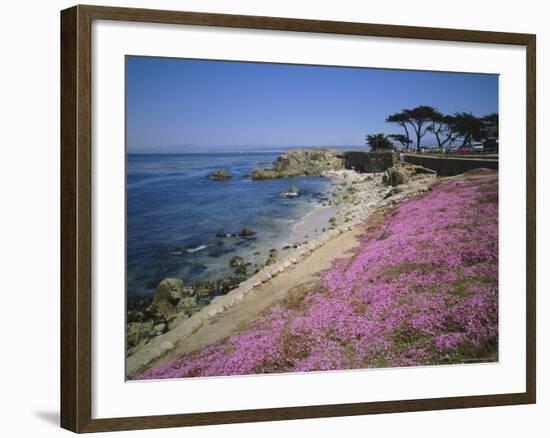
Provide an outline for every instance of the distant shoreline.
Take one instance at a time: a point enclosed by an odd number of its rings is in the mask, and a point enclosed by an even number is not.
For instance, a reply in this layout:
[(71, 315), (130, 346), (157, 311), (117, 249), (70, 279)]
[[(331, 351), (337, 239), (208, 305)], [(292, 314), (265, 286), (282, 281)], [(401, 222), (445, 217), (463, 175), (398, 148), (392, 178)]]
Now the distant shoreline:
[(368, 151), (370, 147), (363, 145), (356, 145), (348, 146), (344, 145), (328, 146), (315, 146), (268, 146), (262, 147), (255, 146), (215, 147), (198, 147), (191, 150), (173, 151), (166, 150), (162, 152), (155, 150), (148, 151), (144, 150), (138, 151), (125, 150), (127, 155), (175, 155), (198, 154), (241, 153), (279, 153), (294, 149), (313, 149), (321, 147), (334, 150), (357, 150)]

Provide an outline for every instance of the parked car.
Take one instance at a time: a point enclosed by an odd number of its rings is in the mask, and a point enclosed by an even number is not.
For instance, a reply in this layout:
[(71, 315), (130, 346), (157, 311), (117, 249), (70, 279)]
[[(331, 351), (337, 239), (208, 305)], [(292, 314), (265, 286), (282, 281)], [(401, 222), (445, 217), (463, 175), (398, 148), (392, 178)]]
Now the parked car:
[(479, 142), (472, 142), (471, 145), (471, 151), (474, 152), (483, 152), (484, 148), (484, 147), (483, 143)]
[(471, 151), (470, 146), (466, 145), (462, 145), (464, 146), (460, 146), (457, 150), (457, 153), (470, 153)]

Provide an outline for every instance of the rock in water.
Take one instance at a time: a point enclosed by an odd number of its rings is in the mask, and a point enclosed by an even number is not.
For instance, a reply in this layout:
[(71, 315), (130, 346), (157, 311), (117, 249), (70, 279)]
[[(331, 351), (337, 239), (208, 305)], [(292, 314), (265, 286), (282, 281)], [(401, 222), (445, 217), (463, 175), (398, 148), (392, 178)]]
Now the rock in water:
[(167, 302), (174, 306), (176, 305), (183, 296), (183, 281), (180, 279), (168, 278), (161, 281), (155, 290), (155, 293), (153, 302), (162, 303)]
[(230, 266), (233, 267), (240, 267), (243, 263), (243, 258), (239, 256), (234, 256), (230, 261)]
[(251, 178), (256, 180), (273, 179), (282, 177), (279, 173), (272, 169), (265, 169), (257, 168), (252, 170)]
[(160, 322), (168, 320), (178, 312), (178, 305), (184, 297), (188, 303), (189, 299), (196, 301), (196, 298), (193, 290), (189, 288), (185, 288), (182, 279), (168, 278), (161, 281), (155, 290), (153, 300), (147, 311), (152, 315), (154, 322)]
[(207, 178), (211, 180), (216, 180), (216, 181), (229, 179), (231, 176), (228, 171), (224, 169), (220, 169), (208, 175)]
[(266, 266), (269, 266), (274, 264), (277, 262), (278, 250), (276, 249), (271, 249), (269, 253), (269, 256), (265, 263)]
[(239, 236), (244, 237), (251, 237), (255, 235), (256, 233), (255, 231), (250, 228), (243, 228), (239, 234)]
[(289, 177), (303, 175), (322, 175), (325, 171), (341, 169), (343, 166), (343, 160), (336, 155), (336, 153), (327, 148), (313, 148), (311, 149), (302, 149), (290, 150), (278, 157), (275, 162), (272, 169), (254, 169), (252, 173), (252, 179), (270, 179), (284, 177)]

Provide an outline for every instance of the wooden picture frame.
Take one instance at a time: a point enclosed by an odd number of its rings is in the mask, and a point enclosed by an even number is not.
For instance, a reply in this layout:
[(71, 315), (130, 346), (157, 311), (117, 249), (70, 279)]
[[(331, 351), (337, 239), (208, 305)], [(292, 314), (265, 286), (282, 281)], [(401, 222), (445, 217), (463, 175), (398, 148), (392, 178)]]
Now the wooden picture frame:
[[(282, 18), (89, 6), (79, 6), (61, 11), (61, 426), (75, 432), (90, 432), (311, 418), (523, 404), (535, 403), (536, 397), (536, 282), (535, 261), (536, 173), (535, 140), (536, 82), (535, 73), (536, 35), (526, 34), (310, 20)], [(526, 296), (526, 391), (520, 393), (326, 405), (169, 415), (92, 419), (92, 297), (91, 280), (92, 214), (91, 210), (92, 194), (91, 118), (92, 114), (91, 72), (92, 68), (91, 29), (93, 20), (107, 20), (302, 32), (497, 44), (525, 46), (526, 50), (526, 115), (527, 175)]]

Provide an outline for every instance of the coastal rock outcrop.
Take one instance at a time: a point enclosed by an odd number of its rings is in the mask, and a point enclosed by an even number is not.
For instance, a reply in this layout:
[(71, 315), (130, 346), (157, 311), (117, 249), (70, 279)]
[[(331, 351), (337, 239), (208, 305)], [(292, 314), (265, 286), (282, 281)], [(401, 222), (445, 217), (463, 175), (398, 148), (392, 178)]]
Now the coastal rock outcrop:
[(319, 176), (327, 171), (336, 170), (343, 168), (343, 163), (342, 159), (338, 157), (336, 153), (327, 148), (314, 148), (312, 149), (303, 149), (289, 150), (278, 157), (274, 163), (273, 168), (269, 169), (254, 169), (252, 173), (252, 179), (271, 179), (285, 177), (290, 177), (302, 175)]
[(208, 179), (217, 181), (230, 179), (231, 177), (230, 173), (226, 170), (224, 169), (220, 169), (207, 175)]
[(253, 170), (251, 174), (251, 178), (256, 180), (275, 179), (284, 176), (280, 174), (273, 169), (263, 168), (257, 168)]
[(152, 315), (152, 319), (157, 323), (169, 320), (184, 308), (188, 308), (196, 305), (197, 298), (193, 289), (184, 287), (182, 279), (168, 278), (161, 281), (155, 290), (152, 304), (147, 308), (147, 312)]
[(397, 163), (392, 167), (388, 168), (384, 173), (382, 179), (385, 184), (393, 187), (404, 184), (413, 179), (416, 179), (418, 176), (423, 177), (427, 175), (437, 176), (437, 172), (423, 167), (406, 163)]

